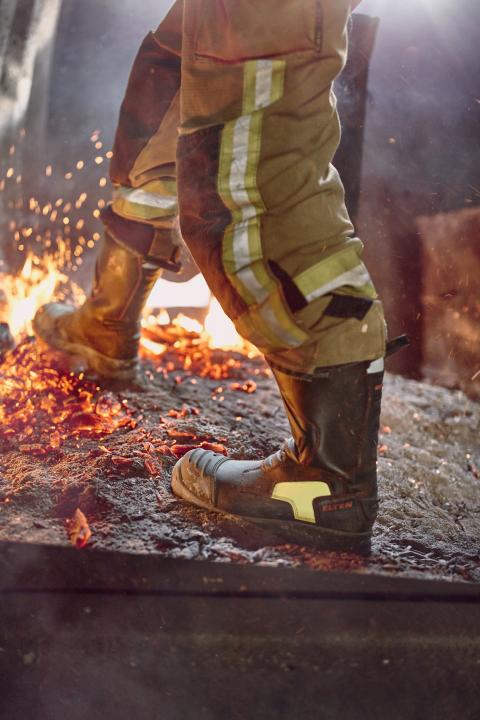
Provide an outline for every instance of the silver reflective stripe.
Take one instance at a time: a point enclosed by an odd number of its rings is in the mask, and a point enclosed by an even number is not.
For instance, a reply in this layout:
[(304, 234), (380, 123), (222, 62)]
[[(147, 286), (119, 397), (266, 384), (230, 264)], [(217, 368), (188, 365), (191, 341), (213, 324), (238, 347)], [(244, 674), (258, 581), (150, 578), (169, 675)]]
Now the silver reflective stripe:
[(175, 211), (177, 207), (177, 199), (173, 196), (163, 196), (145, 191), (141, 189), (121, 187), (114, 190), (114, 197), (118, 197), (138, 205), (149, 207)]
[[(233, 225), (232, 248), (236, 277), (259, 304), (268, 297), (269, 289), (264, 287), (252, 268), (253, 263), (261, 258), (252, 253), (251, 234), (258, 240), (253, 244), (260, 248), (259, 228), (256, 218), (259, 212), (249, 194), (248, 183), (256, 181), (256, 167), (255, 173), (249, 181), (249, 169), (248, 165), (251, 158), (251, 150), (252, 136), (254, 128), (252, 115), (245, 115), (236, 120), (234, 126), (232, 156), (229, 180), (229, 188), (232, 199), (238, 210), (238, 215), (241, 219)], [(250, 187), (252, 193), (258, 193), (257, 187)]]
[(236, 272), (236, 276), (255, 298), (258, 303), (260, 303), (268, 297), (269, 293), (261, 284), (256, 277), (251, 267), (246, 267)]
[(256, 84), (255, 93), (255, 108), (258, 110), (266, 107), (271, 104), (273, 80), (273, 73), (274, 65), (272, 60), (259, 60), (257, 63)]
[(232, 164), (230, 174), (229, 185), (232, 198), (236, 205), (242, 209), (244, 219), (255, 215), (256, 211), (250, 200), (246, 185), (246, 178), (248, 166), (250, 136), (252, 119), (251, 116), (243, 116), (235, 122), (233, 140)]
[(219, 178), (219, 193), (232, 214), (232, 223), (225, 232), (223, 244), (223, 260), (227, 275), (240, 295), (251, 309), (249, 319), (244, 322), (251, 338), (256, 332), (257, 344), (265, 344), (265, 337), (272, 336), (277, 344), (295, 348), (305, 341), (306, 334), (296, 327), (275, 291), (276, 283), (270, 273), (263, 254), (261, 234), (261, 215), (266, 211), (258, 185), (257, 177), (262, 135), (263, 110), (281, 97), (284, 89), (285, 60), (259, 60), (245, 63), (243, 115), (225, 125), (222, 138)]
[(289, 347), (298, 347), (304, 342), (304, 338), (296, 337), (288, 331), (288, 329), (280, 323), (274, 311), (270, 306), (266, 305), (260, 312), (260, 315), (264, 321), (270, 328), (276, 336), (285, 342)]
[(379, 373), (384, 371), (385, 367), (385, 365), (384, 358), (379, 358), (371, 363), (369, 367), (368, 366), (367, 374), (374, 374)]
[(372, 282), (368, 272), (363, 264), (359, 264), (359, 266), (338, 276), (322, 286), (317, 288), (306, 296), (306, 300), (310, 302), (331, 292), (336, 289), (344, 286), (348, 286), (360, 288)]
[(243, 221), (234, 227), (233, 236), (233, 246), (235, 266), (238, 269), (246, 267), (251, 264), (251, 260), (249, 242), (249, 221)]

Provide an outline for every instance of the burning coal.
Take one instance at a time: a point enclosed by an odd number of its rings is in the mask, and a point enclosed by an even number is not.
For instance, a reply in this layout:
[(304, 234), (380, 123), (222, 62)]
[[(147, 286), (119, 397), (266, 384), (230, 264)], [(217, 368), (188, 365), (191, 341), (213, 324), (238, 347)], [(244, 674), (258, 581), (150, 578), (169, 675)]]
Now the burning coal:
[[(79, 282), (76, 282), (85, 251), (91, 252), (100, 238), (100, 234), (92, 230), (107, 199), (101, 197), (97, 201), (95, 193), (79, 192), (72, 180), (75, 174), (87, 173), (88, 163), (82, 160), (62, 178), (62, 197), (31, 198), (27, 202), (21, 197), (21, 177), (15, 172), (15, 146), (10, 147), (9, 165), (0, 181), (0, 192), (6, 192), (11, 219), (8, 224), (12, 245), (15, 246), (23, 263), (17, 272), (7, 272), (0, 261), (0, 439), (25, 451), (41, 455), (58, 451), (68, 437), (101, 437), (122, 428), (133, 428), (140, 421), (120, 393), (107, 391), (83, 372), (73, 373), (67, 359), (32, 339), (32, 320), (39, 307), (53, 300), (66, 301), (77, 305), (83, 302), (85, 294)], [(180, 313), (172, 321), (167, 308), (179, 302), (169, 303), (169, 295), (180, 286), (162, 280), (153, 288), (142, 323), (141, 355), (145, 362), (146, 375), (172, 376), (176, 384), (195, 376), (223, 381), (230, 379), (241, 381), (232, 385), (232, 390), (251, 392), (255, 383), (246, 386), (241, 363), (258, 353), (238, 335), (216, 300), (213, 300), (204, 280), (198, 276), (180, 287), (184, 306), (197, 306), (201, 296), (208, 310), (203, 324)], [(92, 156), (89, 161), (91, 176), (85, 175), (89, 187), (95, 177), (97, 199), (108, 184), (104, 175), (98, 179), (95, 173), (103, 172), (103, 163), (111, 157), (111, 152), (106, 153), (98, 132), (92, 134)], [(56, 180), (51, 187), (58, 187), (55, 169), (48, 165), (44, 173), (47, 183)], [(181, 439), (172, 436), (170, 446), (176, 446)]]
[[(117, 394), (103, 391), (101, 386), (82, 372), (74, 374), (65, 363), (66, 359), (27, 335), (37, 304), (50, 300), (48, 294), (58, 287), (58, 278), (48, 277), (52, 270), (44, 267), (45, 276), (39, 287), (49, 291), (29, 294), (32, 277), (7, 278), (16, 292), (9, 295), (4, 307), (9, 308), (8, 319), (16, 330), (17, 347), (7, 351), (0, 365), (0, 438), (13, 442), (23, 450), (41, 454), (57, 450), (65, 439), (77, 436), (101, 436), (125, 427), (135, 427), (137, 422), (126, 401)], [(194, 376), (219, 380), (241, 378), (242, 359), (252, 352), (241, 340), (235, 348), (236, 352), (227, 354), (215, 346), (222, 341), (221, 330), (223, 319), (220, 309), (212, 306), (205, 325), (214, 328), (214, 335), (193, 319), (181, 316), (170, 322), (166, 311), (155, 314), (150, 313), (144, 319), (140, 355), (151, 362), (147, 366), (147, 377), (153, 373), (159, 373), (166, 377), (173, 374), (174, 382), (179, 383)], [(226, 321), (225, 347), (232, 348), (234, 337)], [(236, 383), (232, 389), (251, 392), (253, 384)], [(4, 323), (4, 336), (11, 342), (12, 338)], [(62, 293), (72, 288), (61, 281)], [(22, 315), (17, 314), (17, 307), (21, 310)]]

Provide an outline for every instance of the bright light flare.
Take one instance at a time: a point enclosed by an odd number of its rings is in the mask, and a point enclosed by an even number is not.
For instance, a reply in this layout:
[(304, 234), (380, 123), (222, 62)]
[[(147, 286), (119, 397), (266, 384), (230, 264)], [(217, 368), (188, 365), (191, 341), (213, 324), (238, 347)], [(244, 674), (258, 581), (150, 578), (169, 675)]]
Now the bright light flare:
[(186, 331), (186, 332), (193, 333), (200, 335), (202, 334), (203, 328), (201, 324), (196, 320), (192, 318), (188, 317), (183, 314), (179, 314), (172, 322), (173, 325)]
[(203, 276), (199, 274), (185, 282), (174, 283), (161, 278), (157, 281), (149, 296), (146, 307), (151, 309), (173, 307), (179, 308), (190, 307), (200, 308), (205, 307), (209, 304), (211, 293)]
[(219, 348), (228, 349), (241, 349), (245, 347), (245, 342), (237, 332), (231, 320), (225, 314), (217, 300), (213, 298), (210, 305), (208, 314), (205, 320), (205, 330), (209, 338), (209, 347), (213, 349)]

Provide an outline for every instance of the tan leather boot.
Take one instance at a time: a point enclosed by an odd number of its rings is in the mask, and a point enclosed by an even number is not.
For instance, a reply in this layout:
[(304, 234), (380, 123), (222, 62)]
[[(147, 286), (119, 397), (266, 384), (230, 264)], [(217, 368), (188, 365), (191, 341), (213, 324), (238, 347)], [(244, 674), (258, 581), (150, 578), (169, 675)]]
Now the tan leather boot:
[(274, 373), (285, 405), (293, 437), (280, 451), (264, 460), (251, 462), (231, 460), (215, 453), (199, 449), (192, 450), (176, 464), (173, 472), (172, 489), (176, 495), (201, 507), (244, 517), (290, 542), (322, 548), (364, 553), (369, 551), (372, 529), (378, 508), (376, 463), (383, 376), (383, 358), (373, 363), (365, 362), (322, 369), (313, 377), (295, 377), (274, 368)]
[(52, 347), (84, 361), (90, 369), (102, 376), (125, 381), (134, 379), (138, 368), (138, 351), (141, 327), (140, 320), (143, 307), (156, 280), (160, 277), (162, 270), (154, 261), (146, 260), (134, 254), (116, 242), (107, 232), (96, 263), (94, 286), (91, 295), (79, 309), (60, 303), (51, 303), (40, 308), (34, 319), (33, 325), (36, 335)]

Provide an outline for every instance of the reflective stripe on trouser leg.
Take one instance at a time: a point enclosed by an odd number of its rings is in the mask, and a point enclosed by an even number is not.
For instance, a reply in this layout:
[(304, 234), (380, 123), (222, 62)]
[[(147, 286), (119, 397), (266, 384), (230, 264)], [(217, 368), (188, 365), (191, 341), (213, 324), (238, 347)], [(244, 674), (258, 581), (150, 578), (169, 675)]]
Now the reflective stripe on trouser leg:
[(175, 180), (154, 180), (138, 188), (122, 186), (115, 188), (113, 195), (112, 209), (117, 214), (129, 220), (136, 220), (157, 226), (164, 226), (167, 221), (173, 222), (178, 214), (176, 184)]
[[(222, 134), (219, 180), (219, 193), (232, 214), (232, 223), (226, 230), (223, 243), (223, 262), (228, 278), (250, 308), (248, 313), (237, 320), (237, 329), (261, 348), (275, 349), (281, 346), (295, 348), (305, 343), (307, 336), (294, 322), (278, 287), (278, 283), (269, 270), (263, 255), (261, 231), (261, 217), (266, 211), (257, 183), (257, 178), (262, 132), (263, 108), (281, 98), (284, 85), (285, 60), (246, 62), (245, 71), (243, 109), (245, 114), (236, 120), (226, 124)], [(347, 245), (296, 276), (293, 281), (308, 303), (343, 287), (348, 287), (352, 294), (374, 299), (376, 295), (370, 276), (354, 247)]]
[(285, 60), (260, 60), (245, 63), (243, 94), (243, 115), (237, 119), (225, 124), (222, 134), (218, 186), (219, 194), (232, 215), (232, 222), (226, 230), (223, 241), (223, 265), (230, 281), (249, 307), (248, 322), (242, 325), (243, 333), (258, 344), (257, 335), (261, 343), (281, 347), (298, 347), (305, 341), (306, 335), (294, 324), (280, 296), (278, 283), (269, 270), (263, 255), (261, 232), (261, 217), (266, 210), (257, 183), (257, 178), (262, 132), (263, 110), (283, 95)]
[[(264, 0), (257, 5), (241, 0), (190, 0), (184, 5), (185, 15), (183, 46), (180, 137), (178, 158), (181, 231), (196, 261), (236, 328), (280, 366), (309, 373), (317, 367), (376, 359), (384, 353), (384, 324), (380, 302), (362, 258), (363, 245), (355, 236), (345, 208), (343, 186), (331, 162), (339, 141), (339, 123), (331, 84), (344, 65), (346, 49), (346, 24), (351, 4), (345, 0)], [(349, 316), (345, 297), (359, 300)], [(217, 172), (216, 187), (211, 183), (211, 172)], [(207, 158), (208, 151), (219, 155)], [(262, 34), (254, 32), (261, 24)]]
[(160, 262), (162, 267), (177, 273), (181, 270), (180, 243), (178, 232), (178, 206), (175, 180), (164, 179), (152, 181), (138, 188), (122, 186), (115, 188), (110, 209), (103, 216), (104, 223), (111, 234), (123, 245), (140, 255)]

